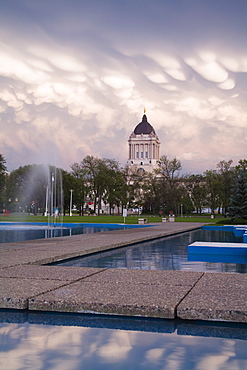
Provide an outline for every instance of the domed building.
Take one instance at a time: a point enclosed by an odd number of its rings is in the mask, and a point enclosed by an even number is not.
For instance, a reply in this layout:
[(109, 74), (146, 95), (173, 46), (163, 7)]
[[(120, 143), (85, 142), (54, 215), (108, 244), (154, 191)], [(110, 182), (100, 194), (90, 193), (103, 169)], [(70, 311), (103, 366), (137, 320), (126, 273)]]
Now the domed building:
[(153, 170), (158, 168), (158, 162), (160, 158), (160, 142), (158, 137), (152, 125), (147, 121), (147, 117), (144, 109), (144, 114), (140, 123), (136, 126), (134, 130), (131, 134), (128, 141), (129, 145), (129, 158), (127, 162), (128, 166), (136, 166), (139, 170), (143, 171), (152, 172)]

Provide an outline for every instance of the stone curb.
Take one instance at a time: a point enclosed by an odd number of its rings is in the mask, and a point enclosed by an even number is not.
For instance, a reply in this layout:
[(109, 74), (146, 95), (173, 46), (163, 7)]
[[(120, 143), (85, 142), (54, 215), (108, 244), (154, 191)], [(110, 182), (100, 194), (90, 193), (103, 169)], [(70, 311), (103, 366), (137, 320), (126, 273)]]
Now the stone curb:
[(232, 273), (208, 273), (177, 271), (102, 269), (53, 266), (41, 266), (45, 263), (105, 250), (175, 234), (199, 228), (198, 224), (175, 223), (165, 224), (147, 228), (118, 231), (113, 231), (89, 235), (85, 234), (78, 236), (24, 242), (1, 245), (0, 252), (0, 308), (23, 309), (60, 312), (89, 312), (118, 315), (154, 317), (173, 319), (177, 317), (188, 320), (199, 320), (222, 321), (247, 323), (247, 275)]

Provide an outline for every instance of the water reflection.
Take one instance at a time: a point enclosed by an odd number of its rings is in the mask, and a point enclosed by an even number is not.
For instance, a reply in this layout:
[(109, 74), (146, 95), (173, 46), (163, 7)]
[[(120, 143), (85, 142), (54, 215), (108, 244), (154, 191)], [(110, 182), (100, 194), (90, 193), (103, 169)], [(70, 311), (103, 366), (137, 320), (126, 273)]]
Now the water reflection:
[(241, 369), (247, 368), (247, 358), (246, 349), (247, 333), (245, 325), (213, 324), (181, 321), (134, 319), (84, 315), (24, 313), (6, 312), (0, 313), (0, 325), (1, 347), (0, 367), (4, 369), (119, 369)]
[(217, 256), (214, 256), (214, 260), (210, 260), (208, 255), (202, 260), (202, 255), (196, 256), (193, 255), (188, 257), (187, 246), (195, 241), (209, 241), (232, 242), (242, 242), (242, 238), (234, 236), (234, 234), (226, 231), (197, 230), (152, 241), (144, 242), (123, 248), (115, 249), (111, 251), (96, 254), (89, 256), (62, 262), (56, 263), (58, 265), (84, 267), (115, 268), (141, 269), (160, 270), (182, 270), (189, 271), (230, 272), (247, 273), (247, 257), (237, 258), (231, 255), (228, 259), (221, 255), (222, 259), (216, 259)]
[(58, 237), (75, 235), (84, 234), (88, 234), (113, 230), (117, 230), (136, 227), (140, 227), (140, 225), (129, 225), (107, 224), (65, 224), (56, 224), (56, 226), (49, 225), (46, 223), (13, 223), (8, 223), (0, 222), (0, 243), (6, 243), (23, 241), (28, 240), (42, 239)]

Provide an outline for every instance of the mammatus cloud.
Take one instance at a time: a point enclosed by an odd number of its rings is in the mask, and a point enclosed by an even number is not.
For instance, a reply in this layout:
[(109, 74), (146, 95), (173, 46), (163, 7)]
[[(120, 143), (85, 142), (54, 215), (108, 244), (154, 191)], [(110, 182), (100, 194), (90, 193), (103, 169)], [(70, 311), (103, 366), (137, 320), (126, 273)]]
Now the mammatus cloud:
[[(31, 368), (49, 368), (51, 363), (54, 368), (66, 369), (71, 368), (92, 368), (92, 363), (95, 368), (115, 365), (122, 368), (127, 367), (131, 364), (142, 364), (146, 367), (163, 366), (170, 368), (188, 367), (193, 361), (200, 368), (215, 368), (219, 366), (223, 368), (238, 368), (239, 359), (244, 359), (245, 353), (245, 341), (221, 338), (198, 337), (179, 335), (175, 332), (171, 332), (172, 323), (169, 327), (169, 333), (163, 332), (156, 332), (114, 329), (91, 327), (79, 326), (71, 326), (59, 325), (31, 324), (27, 322), (19, 323), (2, 323), (0, 329), (0, 335), (5, 337), (4, 350), (1, 355), (2, 364), (8, 364), (9, 369), (26, 368), (27, 362)], [(195, 349), (200, 355), (194, 358)]]
[[(115, 5), (107, 11), (99, 6), (100, 13), (89, 7), (82, 10), (75, 0), (77, 9), (70, 10), (64, 1), (54, 18), (46, 16), (44, 5), (30, 7), (21, 1), (18, 9), (7, 8), (2, 24), (3, 32), (0, 41), (0, 130), (1, 152), (5, 157), (10, 171), (24, 164), (46, 162), (68, 169), (73, 162), (79, 162), (86, 154), (114, 158), (124, 165), (128, 158), (127, 138), (140, 120), (146, 106), (148, 120), (154, 127), (161, 141), (161, 153), (172, 157), (176, 156), (181, 159), (185, 172), (202, 172), (207, 169), (214, 168), (219, 161), (232, 159), (237, 163), (239, 159), (246, 157), (247, 132), (246, 94), (247, 82), (247, 49), (236, 39), (231, 50), (222, 35), (223, 23), (214, 26), (214, 35), (208, 31), (207, 20), (201, 21), (201, 28), (207, 30), (207, 39), (197, 38), (196, 29), (193, 36), (189, 27), (183, 25), (181, 13), (176, 20), (173, 6), (156, 4), (157, 9), (144, 3), (141, 16), (137, 8), (129, 9), (125, 3), (123, 10)], [(25, 18), (19, 17), (15, 24), (7, 22), (19, 12), (22, 4), (25, 8)], [(195, 7), (190, 14), (187, 10), (184, 17), (195, 20), (199, 10)], [(235, 34), (242, 35), (241, 21), (236, 25)], [(159, 12), (166, 14), (166, 22), (159, 17)], [(210, 14), (210, 5), (205, 14)]]

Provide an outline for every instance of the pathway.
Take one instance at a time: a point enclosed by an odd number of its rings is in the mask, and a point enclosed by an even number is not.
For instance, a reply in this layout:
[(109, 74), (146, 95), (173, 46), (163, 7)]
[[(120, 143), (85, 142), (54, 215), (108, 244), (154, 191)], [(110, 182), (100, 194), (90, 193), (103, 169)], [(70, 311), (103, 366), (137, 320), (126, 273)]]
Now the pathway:
[(202, 224), (194, 223), (161, 223), (151, 227), (147, 227), (103, 232), (94, 234), (85, 234), (67, 237), (37, 240), (4, 244), (0, 244), (0, 308), (23, 309), (44, 311), (65, 312), (87, 312), (133, 316), (155, 317), (173, 319), (177, 317), (182, 319), (197, 320), (213, 320), (235, 322), (247, 322), (247, 275), (232, 273), (212, 273), (177, 271), (137, 270), (88, 268), (57, 266), (43, 266), (47, 263), (97, 252), (187, 231), (199, 228)]

